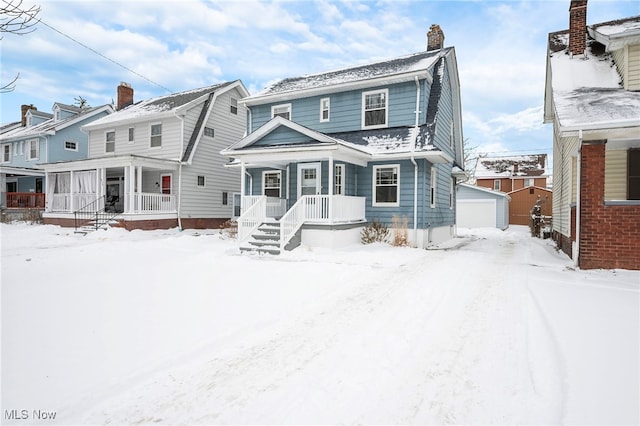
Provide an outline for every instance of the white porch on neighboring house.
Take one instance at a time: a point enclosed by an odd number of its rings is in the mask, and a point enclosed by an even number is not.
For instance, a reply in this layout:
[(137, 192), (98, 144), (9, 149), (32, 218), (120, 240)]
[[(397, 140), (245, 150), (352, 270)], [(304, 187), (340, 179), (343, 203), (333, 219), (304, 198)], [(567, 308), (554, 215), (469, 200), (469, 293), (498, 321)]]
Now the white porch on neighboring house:
[(158, 219), (177, 217), (177, 197), (179, 161), (175, 161), (129, 155), (130, 156), (108, 157), (68, 162), (54, 163), (44, 165), (46, 180), (47, 200), (44, 217), (71, 218), (74, 212), (81, 210), (110, 212), (125, 220), (143, 216)]

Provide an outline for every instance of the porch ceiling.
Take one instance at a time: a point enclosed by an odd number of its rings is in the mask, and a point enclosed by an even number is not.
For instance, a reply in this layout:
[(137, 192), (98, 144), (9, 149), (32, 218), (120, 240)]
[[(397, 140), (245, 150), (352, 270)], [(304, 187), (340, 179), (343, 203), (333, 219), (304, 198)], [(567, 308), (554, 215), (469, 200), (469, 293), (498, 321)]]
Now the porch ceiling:
[(164, 159), (131, 155), (113, 156), (54, 163), (40, 164), (46, 172), (56, 172), (75, 171), (102, 168), (112, 168), (132, 166), (143, 166), (141, 167), (163, 170), (177, 170), (179, 166), (179, 161), (175, 160)]

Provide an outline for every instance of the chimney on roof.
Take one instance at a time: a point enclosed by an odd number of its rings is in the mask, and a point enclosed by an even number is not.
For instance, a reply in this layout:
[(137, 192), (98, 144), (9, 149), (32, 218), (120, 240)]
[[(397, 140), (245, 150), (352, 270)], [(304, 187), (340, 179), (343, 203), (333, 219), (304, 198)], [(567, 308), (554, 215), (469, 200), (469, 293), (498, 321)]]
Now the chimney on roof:
[(586, 49), (587, 19), (587, 0), (572, 0), (570, 4), (569, 15), (569, 43), (568, 50), (571, 55), (583, 55)]
[(444, 42), (445, 37), (443, 31), (438, 24), (431, 25), (428, 33), (427, 34), (427, 51), (442, 49)]
[(128, 106), (133, 104), (134, 91), (130, 84), (125, 82), (121, 82), (117, 89), (117, 103), (116, 110), (120, 110)]
[(33, 104), (27, 105), (22, 104), (24, 105), (21, 105), (21, 126), (24, 127), (26, 126), (26, 115), (29, 110), (37, 110), (37, 109)]

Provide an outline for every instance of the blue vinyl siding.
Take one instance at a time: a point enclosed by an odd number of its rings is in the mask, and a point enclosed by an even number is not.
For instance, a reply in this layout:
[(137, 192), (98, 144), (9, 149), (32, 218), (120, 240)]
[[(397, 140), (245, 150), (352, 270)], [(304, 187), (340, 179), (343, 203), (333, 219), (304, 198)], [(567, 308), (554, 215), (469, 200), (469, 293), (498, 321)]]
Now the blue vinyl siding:
[(252, 146), (270, 146), (288, 144), (304, 143), (310, 141), (309, 137), (291, 129), (283, 126), (277, 128), (254, 143)]
[[(454, 151), (451, 147), (450, 139), (451, 127), (451, 123), (453, 119), (453, 109), (451, 83), (449, 77), (448, 72), (445, 71), (443, 77), (441, 91), (441, 96), (439, 101), (438, 114), (436, 124), (436, 134), (434, 142), (435, 146), (455, 158)], [(448, 62), (445, 61), (445, 66), (448, 66)]]
[[(414, 82), (407, 82), (388, 86), (383, 86), (361, 90), (354, 90), (327, 95), (315, 96), (288, 101), (292, 104), (291, 120), (306, 127), (325, 133), (359, 130), (362, 124), (362, 92), (388, 88), (389, 127), (406, 126), (415, 124), (416, 86)], [(271, 106), (283, 103), (281, 101), (270, 104), (251, 106), (253, 121), (252, 131), (256, 130), (271, 119)], [(420, 107), (420, 123), (424, 122), (426, 116), (425, 105), (429, 94), (428, 90), (429, 86), (425, 84), (425, 80), (421, 80)], [(320, 122), (320, 99), (330, 97), (330, 122)]]

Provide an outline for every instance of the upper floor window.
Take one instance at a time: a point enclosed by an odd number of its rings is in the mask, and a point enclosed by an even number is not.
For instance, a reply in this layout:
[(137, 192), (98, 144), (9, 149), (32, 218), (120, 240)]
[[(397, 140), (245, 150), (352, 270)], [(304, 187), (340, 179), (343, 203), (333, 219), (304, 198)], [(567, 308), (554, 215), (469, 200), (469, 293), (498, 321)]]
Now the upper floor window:
[(64, 145), (65, 150), (75, 151), (79, 150), (77, 148), (77, 143), (72, 141), (66, 141), (64, 142), (65, 146)]
[(330, 98), (322, 98), (320, 101), (320, 120), (321, 122), (325, 122), (330, 120)]
[(38, 160), (39, 158), (39, 141), (38, 139), (35, 139), (27, 141), (27, 145), (26, 160)]
[(197, 186), (200, 187), (204, 187), (205, 185), (205, 176), (203, 175), (198, 175), (197, 178)]
[(128, 130), (128, 141), (129, 143), (133, 143), (134, 142), (135, 134), (135, 128), (133, 127), (129, 127)]
[(115, 140), (116, 132), (114, 131), (107, 131), (105, 134), (105, 152), (109, 153), (111, 152), (115, 152)]
[(291, 104), (281, 104), (283, 105), (278, 105), (272, 106), (272, 118), (277, 117), (275, 116), (280, 116), (289, 120), (291, 119)]
[(161, 147), (162, 145), (162, 124), (158, 123), (160, 124), (152, 124), (150, 130), (150, 147)]
[(373, 195), (372, 206), (399, 206), (399, 179), (400, 165), (382, 165), (380, 166), (373, 166)]
[(230, 113), (236, 115), (237, 115), (238, 109), (238, 99), (233, 97), (231, 97), (230, 100)]
[(373, 91), (363, 92), (362, 97), (362, 128), (374, 128), (387, 127), (388, 117), (388, 107), (387, 103), (388, 97), (388, 89)]
[(210, 137), (214, 137), (215, 133), (214, 129), (209, 127), (205, 127), (204, 130), (204, 135)]
[(524, 181), (524, 187), (534, 186), (534, 179), (532, 178), (525, 178)]
[(11, 160), (11, 144), (4, 144), (2, 147), (2, 162), (10, 162)]
[(495, 179), (494, 182), (493, 189), (499, 191), (501, 190), (501, 180), (499, 179)]

